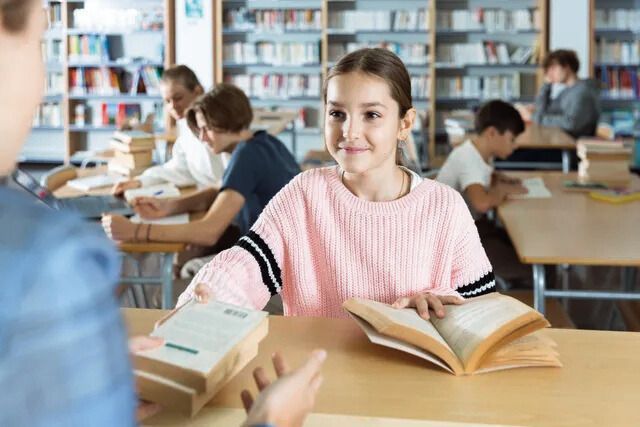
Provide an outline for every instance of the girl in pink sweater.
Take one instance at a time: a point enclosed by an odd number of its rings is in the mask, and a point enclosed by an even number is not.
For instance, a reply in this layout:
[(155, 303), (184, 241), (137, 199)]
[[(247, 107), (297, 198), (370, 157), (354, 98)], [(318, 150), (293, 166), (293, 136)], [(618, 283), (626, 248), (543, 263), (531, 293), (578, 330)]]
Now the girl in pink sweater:
[(492, 268), (479, 239), (474, 222), (463, 199), (455, 190), (431, 180), (425, 179), (398, 164), (398, 149), (409, 136), (417, 113), (412, 106), (410, 77), (401, 60), (386, 49), (362, 49), (343, 56), (328, 74), (323, 90), (325, 109), (324, 137), (328, 151), (339, 166), (307, 171), (297, 176), (272, 199), (250, 231), (230, 249), (222, 252), (201, 269), (178, 301), (178, 306), (193, 297), (196, 288), (210, 297), (233, 304), (262, 309), (273, 294), (281, 294), (285, 315), (340, 317), (347, 316), (340, 305), (350, 297), (368, 298), (401, 307), (415, 307), (422, 317), (429, 318), (429, 308), (439, 317), (444, 316), (444, 305), (461, 303), (464, 297), (476, 296), (492, 291), (495, 285)]

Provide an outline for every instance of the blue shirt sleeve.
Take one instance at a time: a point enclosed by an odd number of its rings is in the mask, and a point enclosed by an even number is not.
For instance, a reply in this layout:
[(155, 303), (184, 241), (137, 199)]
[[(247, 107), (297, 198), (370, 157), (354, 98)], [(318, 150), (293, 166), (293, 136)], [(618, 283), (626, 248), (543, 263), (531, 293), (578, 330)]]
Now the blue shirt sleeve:
[(8, 267), (8, 275), (16, 280), (3, 284), (13, 289), (0, 293), (0, 303), (11, 308), (0, 314), (0, 388), (7, 391), (0, 400), (0, 425), (60, 425), (135, 426), (135, 397), (132, 373), (126, 343), (126, 335), (115, 295), (115, 287), (119, 272), (119, 261), (117, 253), (105, 236), (96, 228), (60, 213), (48, 211), (40, 217), (26, 210), (22, 217), (13, 216), (13, 228), (1, 230), (6, 233), (0, 244), (0, 264)]

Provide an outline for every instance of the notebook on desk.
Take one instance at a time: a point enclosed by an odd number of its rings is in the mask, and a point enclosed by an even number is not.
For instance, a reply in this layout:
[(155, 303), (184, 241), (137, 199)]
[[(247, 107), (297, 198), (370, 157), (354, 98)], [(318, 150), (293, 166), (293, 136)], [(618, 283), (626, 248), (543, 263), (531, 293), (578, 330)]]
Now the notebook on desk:
[(85, 196), (74, 198), (65, 199), (56, 197), (53, 193), (43, 186), (39, 184), (35, 177), (18, 168), (11, 174), (14, 181), (32, 195), (50, 207), (57, 210), (65, 210), (74, 212), (85, 218), (89, 218), (94, 219), (99, 218), (105, 213), (111, 213), (123, 215), (132, 215), (133, 211), (125, 200), (112, 196)]

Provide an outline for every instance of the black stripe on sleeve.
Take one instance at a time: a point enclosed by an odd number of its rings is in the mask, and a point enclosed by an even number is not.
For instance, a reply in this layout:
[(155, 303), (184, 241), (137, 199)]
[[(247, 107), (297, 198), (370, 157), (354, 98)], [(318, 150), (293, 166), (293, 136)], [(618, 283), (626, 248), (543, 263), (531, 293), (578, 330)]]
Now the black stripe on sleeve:
[(472, 283), (460, 287), (456, 290), (461, 296), (465, 297), (473, 297), (486, 294), (495, 291), (495, 277), (492, 271), (490, 271), (476, 281)]
[(246, 235), (242, 237), (237, 241), (236, 246), (244, 249), (252, 255), (256, 261), (260, 269), (263, 282), (272, 296), (278, 294), (281, 290), (282, 286), (281, 271), (276, 262), (272, 252), (268, 246), (260, 236), (253, 231), (249, 231)]

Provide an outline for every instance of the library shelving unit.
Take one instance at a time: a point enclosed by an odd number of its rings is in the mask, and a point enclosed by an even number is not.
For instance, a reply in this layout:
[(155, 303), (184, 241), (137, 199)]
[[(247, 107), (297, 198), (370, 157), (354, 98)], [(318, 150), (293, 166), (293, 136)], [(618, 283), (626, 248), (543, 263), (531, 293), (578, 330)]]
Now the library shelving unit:
[(34, 116), (32, 128), (32, 135), (21, 153), (20, 160), (28, 160), (36, 162), (58, 161), (62, 159), (64, 151), (64, 136), (63, 97), (65, 90), (64, 78), (63, 74), (64, 68), (62, 5), (60, 1), (48, 1), (48, 27), (41, 42), (43, 60), (45, 65), (44, 97)]
[(543, 75), (540, 65), (547, 49), (548, 0), (437, 0), (435, 24), (435, 59), (432, 72), (435, 82), (435, 92), (430, 139), (430, 152), (431, 166), (439, 166), (450, 150), (444, 129), (444, 119), (454, 116), (470, 116), (470, 112), (487, 100), (499, 98), (511, 102), (532, 102), (538, 89), (542, 83)]
[(296, 133), (320, 135), (319, 122), (321, 84), (323, 76), (322, 51), (324, 4), (323, 0), (290, 0), (274, 1), (240, 0), (217, 0), (216, 4), (218, 19), (213, 31), (217, 40), (214, 81), (232, 83), (245, 90), (254, 107), (300, 111), (296, 123)]
[(591, 63), (589, 67), (591, 76), (599, 81), (602, 111), (600, 121), (611, 124), (617, 136), (640, 137), (636, 127), (640, 119), (640, 0), (591, 0), (591, 28), (590, 53)]
[(170, 63), (167, 46), (171, 41), (170, 26), (166, 24), (165, 17), (169, 2), (164, 0), (136, 0), (135, 9), (125, 0), (106, 1), (102, 0), (50, 0), (49, 4), (50, 12), (50, 27), (43, 41), (43, 52), (47, 66), (47, 90), (43, 105), (34, 118), (34, 128), (21, 160), (27, 162), (69, 163), (82, 160), (83, 153), (106, 148), (110, 133), (129, 120), (145, 120), (149, 114), (155, 114), (154, 127), (157, 132), (163, 132), (165, 125), (162, 100), (158, 86), (163, 69)]

